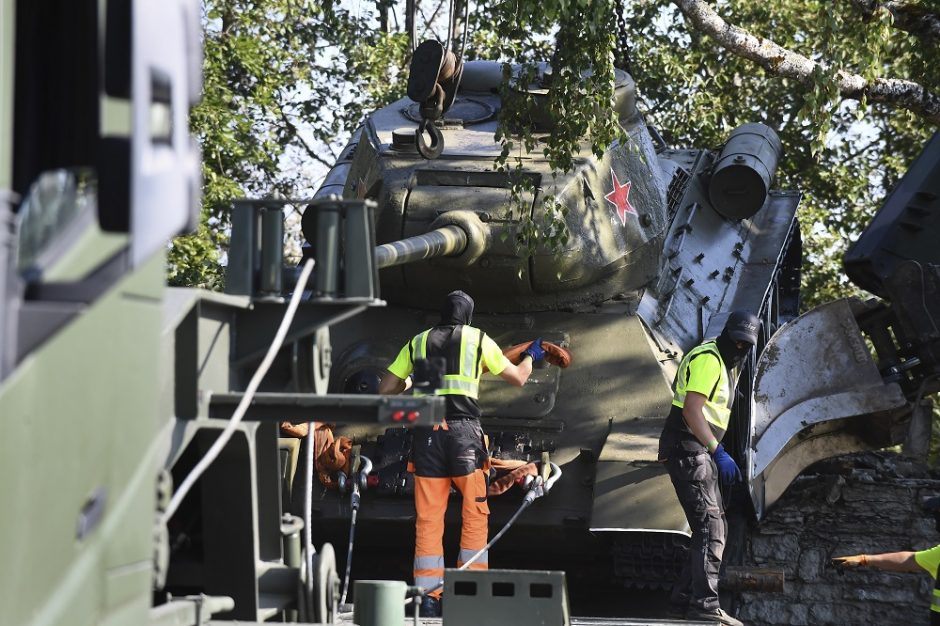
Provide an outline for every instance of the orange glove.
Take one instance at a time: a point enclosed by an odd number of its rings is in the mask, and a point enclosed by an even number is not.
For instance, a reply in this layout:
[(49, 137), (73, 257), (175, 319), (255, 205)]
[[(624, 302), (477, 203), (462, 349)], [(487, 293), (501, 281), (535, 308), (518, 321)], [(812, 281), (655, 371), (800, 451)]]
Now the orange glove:
[[(573, 358), (569, 350), (551, 342), (542, 340), (541, 344), (545, 352), (544, 360), (551, 364), (561, 368), (567, 368), (571, 363)], [(523, 353), (529, 346), (533, 342), (529, 341), (513, 345), (503, 350), (503, 354), (514, 364), (517, 365), (521, 362)], [(483, 373), (489, 372), (484, 362), (483, 367)]]
[(861, 567), (868, 567), (868, 555), (853, 555), (849, 556), (835, 557), (830, 560), (833, 566), (845, 569), (851, 569)]

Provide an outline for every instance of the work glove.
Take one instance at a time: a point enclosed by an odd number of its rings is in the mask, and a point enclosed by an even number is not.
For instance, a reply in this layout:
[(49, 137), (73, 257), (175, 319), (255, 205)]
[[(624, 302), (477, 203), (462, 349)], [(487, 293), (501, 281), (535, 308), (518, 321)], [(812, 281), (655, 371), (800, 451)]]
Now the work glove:
[(734, 460), (724, 449), (722, 444), (719, 444), (713, 454), (713, 458), (718, 468), (720, 481), (725, 485), (731, 485), (741, 480), (742, 476), (740, 470)]
[(522, 354), (530, 356), (534, 363), (541, 360), (545, 357), (545, 352), (541, 344), (541, 337), (534, 340), (529, 347), (524, 350)]
[(861, 567), (866, 567), (868, 564), (868, 559), (867, 555), (853, 555), (849, 556), (835, 557), (831, 559), (831, 563), (835, 567), (846, 569), (851, 569)]

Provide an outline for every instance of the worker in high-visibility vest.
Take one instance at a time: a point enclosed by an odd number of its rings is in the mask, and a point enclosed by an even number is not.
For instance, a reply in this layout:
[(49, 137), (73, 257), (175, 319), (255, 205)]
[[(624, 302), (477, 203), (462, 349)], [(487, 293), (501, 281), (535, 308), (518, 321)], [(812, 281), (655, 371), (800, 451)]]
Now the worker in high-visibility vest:
[(716, 621), (727, 626), (741, 626), (741, 622), (720, 608), (718, 593), (718, 579), (727, 531), (719, 483), (729, 485), (741, 480), (741, 473), (733, 458), (726, 452), (720, 442), (729, 424), (733, 394), (731, 371), (742, 361), (757, 343), (760, 324), (755, 315), (745, 311), (735, 311), (729, 316), (721, 335), (688, 351), (680, 363), (673, 385), (673, 402), (660, 438), (659, 459), (665, 464), (692, 532), (688, 556), (670, 597), (669, 616)]
[[(416, 360), (442, 356), (447, 363), (441, 385), (434, 393), (446, 397), (445, 421), (431, 428), (415, 428), (413, 435), (412, 466), (415, 477), (416, 537), (414, 564), (415, 584), (429, 592), (422, 602), (420, 615), (432, 617), (440, 616), (444, 564), (443, 543), (444, 521), (451, 485), (455, 485), (463, 497), (460, 548), (458, 567), (486, 546), (489, 514), (485, 468), (489, 459), (479, 418), (482, 413), (477, 402), (479, 383), (484, 364), (493, 374), (516, 386), (522, 386), (531, 375), (533, 362), (545, 357), (539, 338), (524, 350), (520, 364), (515, 365), (505, 357), (496, 343), (481, 330), (470, 325), (474, 306), (472, 298), (462, 291), (453, 291), (446, 297), (438, 324), (418, 334), (405, 345), (380, 381), (379, 392), (383, 394), (399, 394), (412, 387), (411, 375)], [(488, 555), (484, 553), (470, 565), (470, 569), (488, 569)]]

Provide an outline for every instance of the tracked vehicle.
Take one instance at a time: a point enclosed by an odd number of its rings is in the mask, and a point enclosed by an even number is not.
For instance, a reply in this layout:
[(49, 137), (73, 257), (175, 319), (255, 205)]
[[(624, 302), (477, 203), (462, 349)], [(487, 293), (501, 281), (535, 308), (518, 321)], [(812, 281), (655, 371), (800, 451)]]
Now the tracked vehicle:
[[(493, 456), (556, 462), (565, 472), (548, 496), (537, 501), (491, 553), (493, 566), (566, 570), (568, 582), (616, 579), (618, 585), (665, 586), (686, 530), (673, 494), (655, 459), (655, 441), (670, 398), (668, 383), (682, 351), (718, 329), (730, 309), (751, 308), (764, 320), (762, 342), (740, 374), (730, 446), (748, 477), (748, 500), (759, 518), (805, 465), (828, 455), (898, 442), (908, 430), (913, 408), (940, 380), (937, 218), (940, 213), (940, 138), (935, 137), (848, 257), (852, 278), (884, 299), (878, 302), (837, 301), (798, 317), (799, 237), (794, 218), (798, 194), (769, 191), (780, 147), (771, 131), (757, 125), (737, 129), (724, 145), (689, 150), (666, 147), (635, 110), (630, 76), (617, 74), (617, 113), (631, 140), (598, 157), (580, 155), (575, 171), (555, 179), (538, 153), (525, 156), (530, 212), (538, 219), (549, 192), (565, 203), (570, 239), (560, 250), (541, 248), (521, 265), (512, 241), (518, 224), (503, 211), (511, 180), (492, 168), (498, 66), (466, 63), (462, 79), (442, 90), (454, 104), (436, 120), (406, 100), (375, 113), (352, 142), (319, 194), (348, 197), (310, 204), (303, 220), (316, 270), (299, 290), (297, 272), (283, 266), (283, 213), (275, 200), (236, 203), (225, 294), (163, 287), (165, 241), (195, 224), (198, 207), (198, 158), (186, 129), (186, 113), (199, 94), (198, 7), (190, 0), (117, 2), (0, 0), (0, 454), (0, 490), (9, 504), (0, 513), (0, 624), (201, 624), (216, 620), (334, 622), (339, 582), (327, 538), (345, 547), (354, 495), (361, 498), (354, 576), (408, 580), (413, 513), (404, 466), (410, 425), (439, 421), (443, 404), (427, 398), (373, 396), (376, 378), (406, 338), (434, 322), (440, 295), (458, 286), (477, 297), (477, 322), (504, 346), (539, 335), (567, 346), (576, 358), (570, 369), (540, 368), (520, 391), (484, 382), (483, 397)], [(303, 483), (311, 471), (297, 441), (278, 439), (278, 422), (332, 421), (359, 446), (344, 492)], [(259, 386), (252, 382), (294, 293), (299, 307)], [(504, 523), (522, 497), (512, 490), (492, 503), (494, 527)], [(187, 481), (227, 430), (233, 435), (204, 475)], [(511, 611), (492, 621), (519, 624)]]
[[(477, 300), (474, 321), (504, 347), (539, 336), (565, 345), (575, 357), (569, 370), (543, 366), (522, 389), (507, 389), (494, 380), (482, 382), (480, 396), (493, 457), (557, 462), (566, 472), (552, 496), (538, 503), (490, 556), (495, 566), (544, 567), (578, 572), (578, 577), (637, 587), (668, 587), (685, 544), (687, 527), (667, 477), (656, 458), (658, 437), (671, 400), (670, 384), (683, 351), (718, 333), (731, 310), (750, 309), (763, 321), (758, 345), (736, 376), (737, 395), (727, 445), (747, 474), (747, 488), (732, 496), (758, 519), (802, 469), (828, 455), (898, 443), (903, 437), (919, 381), (934, 386), (911, 342), (889, 337), (890, 309), (843, 300), (799, 318), (800, 231), (795, 216), (801, 194), (771, 187), (783, 148), (773, 130), (757, 123), (733, 129), (723, 146), (668, 147), (637, 109), (633, 78), (616, 69), (614, 111), (628, 138), (597, 157), (584, 145), (570, 173), (553, 172), (538, 148), (524, 154), (518, 175), (527, 179), (524, 216), (536, 222), (547, 218), (549, 197), (562, 204), (569, 237), (560, 247), (539, 246), (531, 256), (521, 256), (515, 244), (520, 222), (507, 211), (513, 178), (493, 165), (501, 147), (494, 140), (502, 65), (479, 61), (464, 64), (458, 87), (440, 77), (452, 106), (433, 121), (421, 90), (372, 114), (351, 141), (319, 192), (376, 201), (377, 264), (387, 306), (334, 327), (333, 391), (372, 392), (384, 368), (413, 334), (435, 323), (438, 303), (447, 291), (463, 288)], [(358, 539), (374, 557), (396, 551), (402, 576), (407, 576), (412, 509), (409, 476), (405, 470), (410, 435), (402, 430), (344, 429), (374, 461), (377, 488), (364, 503)], [(543, 63), (535, 83), (511, 85), (533, 96), (535, 135), (552, 133), (548, 115), (539, 110), (552, 69)], [(319, 529), (339, 541), (346, 520), (341, 500), (325, 495), (318, 503)], [(417, 48), (411, 85), (432, 83), (424, 74), (437, 72), (439, 58)], [(516, 508), (511, 496), (491, 501), (493, 527), (497, 529)], [(866, 349), (865, 337), (875, 337), (876, 352)], [(929, 215), (929, 209), (914, 207), (913, 215)]]

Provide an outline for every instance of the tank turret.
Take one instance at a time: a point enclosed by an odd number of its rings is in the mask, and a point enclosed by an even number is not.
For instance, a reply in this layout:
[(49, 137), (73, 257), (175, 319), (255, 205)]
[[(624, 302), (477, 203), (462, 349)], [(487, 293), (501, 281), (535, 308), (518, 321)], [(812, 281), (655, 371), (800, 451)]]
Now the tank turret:
[[(750, 309), (764, 321), (758, 352), (776, 327), (797, 315), (800, 243), (795, 217), (800, 194), (771, 190), (782, 147), (773, 129), (753, 123), (731, 132), (725, 146), (670, 148), (637, 110), (634, 81), (625, 71), (615, 71), (615, 113), (627, 137), (596, 156), (585, 143), (568, 173), (554, 173), (540, 146), (520, 154), (522, 167), (506, 173), (494, 164), (502, 149), (495, 140), (502, 64), (478, 61), (465, 64), (452, 104), (432, 125), (425, 104), (403, 99), (369, 115), (320, 192), (375, 201), (376, 264), (385, 306), (330, 328), (333, 342), (331, 389), (337, 392), (373, 391), (381, 373), (411, 336), (436, 323), (441, 297), (456, 288), (471, 293), (477, 304), (473, 320), (503, 348), (539, 336), (567, 347), (575, 357), (570, 368), (538, 367), (527, 385), (518, 389), (484, 377), (480, 389), (482, 420), (494, 458), (557, 463), (565, 477), (508, 532), (499, 560), (506, 565), (569, 570), (587, 554), (604, 562), (603, 576), (631, 585), (666, 586), (676, 573), (672, 556), (684, 550), (686, 521), (657, 457), (658, 436), (671, 401), (670, 382), (683, 352), (705, 337), (717, 334), (731, 309)], [(395, 532), (406, 547), (412, 539), (410, 479), (404, 465), (410, 443), (401, 433), (360, 427), (344, 429), (374, 462), (378, 487), (363, 505), (357, 542), (365, 542), (377, 568)], [(538, 243), (529, 256), (519, 252), (520, 215), (537, 223), (554, 216), (564, 220), (569, 238), (556, 246)], [(511, 86), (528, 92), (536, 106), (531, 130), (539, 142), (552, 132), (550, 117), (541, 111), (552, 73), (543, 63), (533, 84)], [(342, 504), (326, 494), (317, 504), (322, 533), (340, 540), (346, 527)], [(726, 442), (743, 464), (749, 442), (750, 405), (742, 402)], [(498, 526), (515, 509), (511, 494), (491, 501), (492, 523)], [(513, 177), (523, 177), (522, 193), (512, 205)], [(393, 558), (394, 563), (409, 563), (407, 548)], [(547, 556), (541, 545), (547, 540), (560, 547)], [(434, 150), (417, 138), (431, 133)], [(551, 213), (549, 195), (564, 210)], [(751, 380), (750, 363), (739, 380)], [(316, 232), (304, 230), (314, 248)]]
[[(627, 74), (618, 70), (616, 91), (623, 121), (630, 131), (629, 145), (615, 145), (598, 160), (586, 145), (572, 172), (556, 176), (540, 151), (529, 154), (521, 174), (532, 191), (523, 193), (518, 207), (510, 211), (512, 177), (493, 165), (500, 148), (493, 140), (500, 100), (494, 93), (500, 84), (499, 64), (473, 61), (464, 66), (461, 93), (440, 124), (444, 147), (442, 156), (430, 161), (421, 157), (414, 133), (418, 118), (416, 105), (401, 101), (375, 113), (363, 128), (346, 178), (345, 195), (375, 199), (378, 204), (376, 234), (378, 243), (389, 243), (429, 232), (443, 220), (458, 219), (465, 229), (472, 220), (448, 217), (455, 213), (476, 215), (468, 234), (471, 245), (465, 255), (398, 267), (382, 271), (383, 297), (396, 304), (425, 306), (425, 299), (459, 287), (473, 291), (480, 311), (502, 312), (552, 309), (600, 302), (647, 283), (658, 273), (658, 255), (667, 229), (665, 189), (651, 137), (633, 105), (634, 84)], [(568, 209), (564, 219), (570, 238), (558, 249), (540, 245), (525, 262), (520, 262), (516, 239), (521, 214), (537, 223), (548, 218), (545, 198), (552, 194)], [(538, 103), (548, 90), (539, 83), (527, 87)], [(538, 131), (549, 132), (544, 120), (536, 122)], [(542, 77), (551, 73), (542, 65)]]

